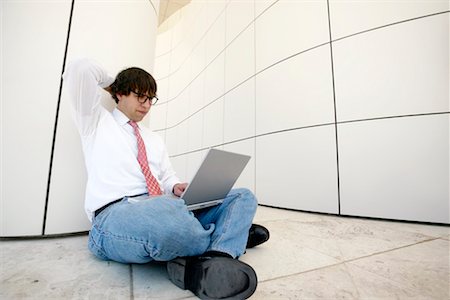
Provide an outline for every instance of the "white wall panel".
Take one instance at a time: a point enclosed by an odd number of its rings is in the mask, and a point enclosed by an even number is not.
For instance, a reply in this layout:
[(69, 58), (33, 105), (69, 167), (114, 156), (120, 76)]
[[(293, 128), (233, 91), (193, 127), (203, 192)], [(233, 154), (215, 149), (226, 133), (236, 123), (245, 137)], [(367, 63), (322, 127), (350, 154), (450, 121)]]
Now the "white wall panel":
[[(145, 0), (129, 2), (115, 2), (105, 1), (84, 2), (75, 1), (67, 62), (76, 57), (88, 57), (99, 62), (114, 76), (122, 69), (133, 66), (138, 66), (152, 72), (154, 64), (154, 58), (156, 31), (156, 17), (154, 9), (150, 2)], [(58, 124), (48, 207), (46, 234), (74, 232), (88, 230), (89, 226), (84, 210), (84, 191), (83, 186), (86, 181), (84, 162), (82, 158), (80, 140), (69, 114), (69, 96), (64, 94), (61, 100), (60, 117)], [(110, 108), (116, 106), (109, 96), (106, 102)], [(116, 36), (120, 36), (120, 43), (119, 43)]]
[(168, 101), (167, 123), (167, 127), (171, 127), (176, 125), (183, 120), (188, 116), (189, 102), (189, 90), (185, 90), (176, 98), (175, 98), (169, 102)]
[(228, 44), (250, 24), (255, 19), (254, 12), (255, 0), (230, 0), (227, 6), (226, 11), (226, 44)]
[(188, 123), (186, 120), (176, 127), (177, 129), (177, 152), (180, 153), (185, 153), (189, 151), (188, 146), (189, 130)]
[(183, 65), (172, 74), (171, 75), (169, 83), (170, 87), (168, 95), (168, 99), (171, 100), (177, 97), (179, 97), (179, 95), (185, 91), (188, 85), (191, 80), (191, 65), (186, 63), (184, 63)]
[(186, 16), (188, 24), (186, 25), (189, 29), (189, 38), (190, 44), (196, 46), (203, 38), (206, 31), (206, 8), (204, 3), (192, 1), (188, 5), (184, 7), (184, 16)]
[(341, 121), (377, 117), (448, 111), (449, 104), (449, 19), (448, 14), (434, 16), (392, 26), (335, 42), (333, 47), (337, 109), (338, 120)]
[[(137, 66), (143, 68), (152, 73), (154, 68), (155, 43), (156, 35), (156, 16), (152, 6), (148, 0), (138, 0), (130, 2), (103, 0), (95, 1), (75, 1), (74, 14), (70, 38), (69, 55), (69, 60), (78, 57), (88, 57), (99, 62), (104, 65), (113, 76), (126, 67)], [(116, 37), (120, 33), (120, 42)], [(143, 31), (148, 38), (143, 38)]]
[(255, 0), (255, 16), (257, 17), (261, 14), (277, 1), (278, 0)]
[(165, 133), (165, 141), (168, 153), (169, 153), (169, 157), (171, 155), (176, 155), (179, 153), (177, 149), (178, 143), (177, 137), (178, 139), (177, 131), (177, 127), (172, 127), (174, 128), (168, 128)]
[(208, 31), (206, 35), (206, 63), (209, 64), (222, 52), (225, 47), (225, 13), (222, 13)]
[(189, 88), (190, 101), (189, 104), (189, 115), (191, 115), (203, 108), (205, 104), (204, 102), (205, 98), (205, 77), (204, 73), (202, 73), (197, 77), (196, 77), (190, 85)]
[(158, 104), (164, 103), (168, 102), (169, 98), (169, 77), (167, 77), (163, 79), (159, 79), (155, 78), (155, 80), (157, 84), (157, 96), (159, 99)]
[(158, 59), (162, 56), (165, 55), (171, 51), (172, 41), (172, 30), (162, 32), (158, 32), (156, 39), (155, 52), (155, 58)]
[(173, 168), (176, 173), (176, 175), (180, 180), (182, 182), (187, 182), (186, 174), (187, 168), (186, 170), (187, 164), (187, 157), (186, 155), (182, 155), (180, 156), (172, 157), (171, 159), (171, 163)]
[[(77, 130), (74, 125), (69, 106), (67, 103), (60, 107), (58, 124), (57, 129), (57, 137), (55, 143), (55, 150), (53, 158), (53, 164), (49, 198), (46, 229), (44, 234), (55, 234), (85, 231), (90, 229), (90, 223), (85, 213), (84, 208), (85, 189), (87, 177), (81, 143)], [(63, 92), (62, 101), (69, 99), (69, 95)]]
[(340, 124), (338, 128), (339, 140), (340, 178), (341, 194), (341, 213), (349, 215), (390, 218), (394, 219), (449, 223), (449, 114), (444, 115), (437, 115), (388, 119), (354, 123)]
[(256, 20), (256, 70), (259, 71), (266, 67), (291, 55), (329, 41), (329, 34), (327, 4), (327, 0), (307, 1), (298, 1), (280, 0)]
[(251, 79), (225, 95), (224, 116), (224, 141), (229, 142), (235, 140), (255, 136), (255, 86), (254, 79)]
[(255, 142), (254, 138), (242, 141), (225, 145), (224, 146), (223, 150), (238, 153), (247, 155), (252, 156), (247, 165), (234, 185), (233, 188), (238, 188), (242, 187), (247, 188), (254, 192), (255, 192)]
[(209, 65), (205, 71), (205, 105), (216, 99), (224, 94), (224, 79), (225, 75), (224, 66), (225, 62), (224, 57), (224, 53), (223, 53)]
[(206, 41), (207, 40), (203, 39), (197, 44), (193, 44), (196, 45), (189, 59), (191, 66), (191, 79), (193, 79), (203, 72), (206, 66)]
[[(230, 0), (221, 0), (217, 1), (204, 1), (206, 8), (205, 12), (206, 16), (206, 28), (210, 28), (217, 20), (219, 17), (223, 17), (224, 16), (224, 12), (229, 1)], [(224, 34), (224, 31), (220, 32)]]
[(195, 152), (187, 154), (186, 173), (186, 182), (190, 182), (200, 166), (201, 163), (207, 152), (206, 150), (202, 150), (202, 151)]
[(161, 103), (160, 105), (156, 105), (151, 107), (149, 112), (146, 118), (148, 121), (148, 127), (152, 130), (159, 130), (164, 129), (166, 124), (167, 110), (168, 103)]
[(449, 0), (430, 0), (426, 1), (416, 0), (397, 0), (393, 1), (373, 0), (361, 0), (357, 1), (351, 0), (330, 0), (330, 8), (332, 35), (332, 39), (341, 38), (358, 32), (393, 23), (430, 14), (437, 13), (449, 10)]
[(256, 139), (256, 178), (257, 196), (260, 204), (263, 204), (302, 210), (330, 213), (338, 213), (336, 151), (334, 125), (330, 125), (263, 136)]
[(187, 42), (185, 37), (181, 42), (174, 47), (171, 52), (170, 73), (173, 74), (180, 71), (179, 70), (186, 64), (186, 61), (191, 50), (190, 46)]
[(42, 231), (50, 159), (55, 118), (71, 5), (71, 1), (36, 2), (28, 1), (1, 1), (1, 53), (0, 57), (1, 73), (1, 195), (0, 203), (1, 210), (0, 236), (40, 235)]
[(203, 111), (201, 111), (193, 115), (187, 120), (188, 132), (188, 151), (191, 151), (199, 149), (202, 147), (203, 135), (203, 122), (204, 120)]
[(159, 81), (162, 78), (168, 78), (166, 77), (170, 75), (170, 68), (171, 52), (168, 52), (160, 56), (155, 59), (155, 70), (153, 74), (151, 75), (154, 75), (155, 79)]
[(223, 118), (224, 104), (224, 100), (225, 99), (221, 98), (207, 106), (204, 110), (204, 116), (203, 139), (203, 147), (211, 147), (223, 143)]
[(251, 25), (228, 46), (225, 51), (225, 91), (229, 90), (251, 76), (255, 73), (255, 58), (254, 35), (254, 26)]
[(286, 129), (334, 122), (334, 109), (332, 85), (330, 52), (329, 46), (325, 45), (311, 51), (306, 52), (277, 65), (261, 73), (256, 76), (256, 130), (257, 134)]
[[(171, 22), (177, 35), (184, 31), (186, 63), (190, 65), (188, 121), (187, 120), (188, 152), (217, 145), (227, 150), (255, 152), (250, 171), (246, 170), (240, 179), (242, 186), (255, 187), (260, 203), (288, 208), (333, 213), (338, 213), (337, 165), (333, 84), (334, 77), (339, 121), (449, 111), (449, 12), (448, 1), (438, 0), (425, 1), (335, 0), (294, 1), (290, 0), (226, 0), (222, 1), (196, 1), (182, 9), (183, 22)], [(194, 173), (205, 151), (187, 153), (186, 173), (188, 177)], [(330, 46), (328, 2), (330, 6), (333, 39), (369, 29), (379, 28), (333, 42), (333, 75)], [(170, 149), (176, 149), (179, 136), (186, 129), (174, 128), (173, 139), (169, 138)], [(381, 194), (396, 189), (396, 181), (392, 179), (390, 185), (382, 186)], [(450, 166), (448, 149), (446, 159), (437, 159), (446, 166)], [(346, 162), (357, 167), (359, 161), (347, 157)], [(397, 165), (393, 162), (384, 169), (395, 172)], [(180, 75), (172, 74), (170, 82), (180, 81)], [(411, 18), (419, 18), (405, 23), (390, 24)], [(424, 212), (430, 216), (441, 207)], [(425, 154), (418, 166), (426, 164)], [(420, 17), (440, 12), (440, 14), (424, 18)], [(434, 165), (429, 170), (441, 172)], [(365, 206), (364, 199), (360, 199), (360, 207)], [(179, 88), (171, 84), (168, 89)], [(175, 114), (181, 113), (174, 106)], [(389, 146), (389, 138), (383, 146)], [(415, 203), (417, 208), (424, 203)], [(389, 214), (380, 217), (392, 218)], [(339, 126), (358, 125), (354, 123)], [(292, 192), (291, 187), (299, 189)]]

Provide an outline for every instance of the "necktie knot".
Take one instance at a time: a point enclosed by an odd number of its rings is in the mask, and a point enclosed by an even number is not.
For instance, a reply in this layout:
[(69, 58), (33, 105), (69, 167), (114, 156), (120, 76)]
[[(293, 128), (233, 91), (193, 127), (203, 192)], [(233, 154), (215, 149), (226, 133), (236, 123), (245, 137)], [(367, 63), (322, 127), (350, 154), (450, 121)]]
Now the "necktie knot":
[(135, 130), (138, 129), (138, 126), (136, 122), (134, 121), (130, 121), (132, 120), (128, 121), (128, 122)]

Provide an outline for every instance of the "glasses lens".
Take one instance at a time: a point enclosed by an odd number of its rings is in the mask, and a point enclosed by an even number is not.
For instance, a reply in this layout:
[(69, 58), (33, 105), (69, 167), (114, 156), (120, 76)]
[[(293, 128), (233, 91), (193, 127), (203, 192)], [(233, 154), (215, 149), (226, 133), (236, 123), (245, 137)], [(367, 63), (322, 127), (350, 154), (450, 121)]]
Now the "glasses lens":
[(148, 100), (151, 105), (157, 104), (155, 103), (159, 100), (156, 96), (154, 97), (150, 97), (144, 94), (141, 94), (133, 91), (133, 92), (136, 96), (139, 103), (143, 104)]

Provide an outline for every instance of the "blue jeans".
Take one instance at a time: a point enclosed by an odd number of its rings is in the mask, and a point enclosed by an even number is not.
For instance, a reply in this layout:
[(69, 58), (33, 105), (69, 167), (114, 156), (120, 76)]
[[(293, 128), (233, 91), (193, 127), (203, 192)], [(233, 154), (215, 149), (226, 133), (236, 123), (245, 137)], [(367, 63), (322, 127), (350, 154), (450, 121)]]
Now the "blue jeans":
[(133, 203), (129, 202), (127, 197), (116, 203), (109, 206), (94, 217), (90, 233), (88, 246), (91, 252), (100, 259), (128, 263), (146, 263), (152, 261), (168, 261), (178, 257), (200, 255), (207, 251), (218, 251), (227, 253), (234, 257), (240, 257), (245, 251), (248, 235), (257, 206), (256, 197), (248, 189), (233, 189), (228, 195), (222, 204), (193, 212), (188, 210), (183, 200), (167, 196), (156, 197)]

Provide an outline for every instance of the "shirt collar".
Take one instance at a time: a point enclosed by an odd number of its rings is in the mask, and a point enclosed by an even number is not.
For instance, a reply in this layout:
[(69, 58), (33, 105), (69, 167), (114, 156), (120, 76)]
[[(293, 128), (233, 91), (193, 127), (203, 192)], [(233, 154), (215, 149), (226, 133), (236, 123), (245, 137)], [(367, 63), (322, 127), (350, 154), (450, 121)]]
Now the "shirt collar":
[(115, 108), (112, 112), (112, 114), (117, 123), (121, 126), (123, 126), (129, 122), (130, 120), (126, 115), (117, 108)]

